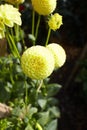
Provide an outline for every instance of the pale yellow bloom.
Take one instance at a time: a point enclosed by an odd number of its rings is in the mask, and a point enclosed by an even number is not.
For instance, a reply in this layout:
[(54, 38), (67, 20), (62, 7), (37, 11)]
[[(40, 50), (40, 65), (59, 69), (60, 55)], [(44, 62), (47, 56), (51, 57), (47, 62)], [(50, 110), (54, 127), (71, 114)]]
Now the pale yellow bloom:
[(55, 61), (55, 69), (59, 68), (59, 67), (63, 66), (64, 62), (65, 64), (66, 58), (66, 54), (64, 49), (63, 48), (63, 47), (56, 43), (52, 43), (48, 45), (47, 46), (47, 47), (52, 53), (54, 57)]
[(62, 16), (57, 13), (53, 14), (55, 15), (51, 15), (50, 20), (49, 18), (48, 24), (50, 28), (51, 29), (55, 31), (55, 30), (59, 29), (62, 24), (63, 24), (62, 21)]
[(7, 2), (11, 4), (15, 4), (13, 5), (17, 4), (20, 4), (24, 2), (26, 0), (4, 0)]
[(0, 21), (0, 31), (2, 31), (6, 28), (5, 27), (3, 23), (2, 18)]
[(5, 32), (2, 30), (0, 30), (0, 39), (4, 38), (5, 36)]
[(4, 30), (5, 32), (5, 27), (2, 20), (0, 20), (0, 39), (4, 38), (5, 37), (5, 33)]
[(53, 56), (49, 50), (45, 47), (38, 45), (37, 46), (33, 46), (27, 49), (23, 54), (21, 58), (21, 66), (23, 71), (26, 75), (32, 79), (44, 79), (51, 75), (52, 71), (53, 73), (54, 67), (54, 60)]
[(14, 25), (14, 23), (20, 25), (21, 25), (22, 20), (21, 22), (21, 16), (20, 18), (21, 15), (18, 10), (17, 8), (13, 7), (14, 6), (7, 4), (2, 5), (4, 4), (0, 5), (0, 20), (2, 20), (3, 24), (7, 25), (9, 27), (13, 27)]
[(49, 15), (50, 14), (55, 10), (57, 2), (55, 1), (57, 0), (31, 0), (32, 4), (33, 7), (35, 11), (41, 15)]

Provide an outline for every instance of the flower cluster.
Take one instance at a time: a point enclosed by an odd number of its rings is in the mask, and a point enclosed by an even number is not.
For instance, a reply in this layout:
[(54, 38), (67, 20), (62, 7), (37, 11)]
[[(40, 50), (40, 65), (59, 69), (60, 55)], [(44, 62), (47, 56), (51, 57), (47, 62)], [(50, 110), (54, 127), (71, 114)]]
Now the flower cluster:
[[(47, 78), (54, 70), (60, 68), (65, 62), (66, 58), (66, 54), (64, 50), (60, 45), (56, 43), (52, 43), (48, 45), (47, 46), (48, 42), (50, 31), (49, 31), (47, 39), (46, 45), (45, 47), (38, 45), (40, 46), (34, 46), (27, 49), (23, 54), (21, 60), (21, 64), (23, 71), (26, 75), (32, 79), (38, 79), (38, 80)], [(32, 3), (33, 9), (40, 15), (46, 15), (50, 16), (49, 21), (48, 19), (49, 30), (54, 30), (54, 31), (58, 29), (59, 29), (62, 24), (62, 16), (57, 13), (53, 14), (55, 15), (52, 14), (56, 7), (56, 2), (57, 4), (56, 0), (33, 0), (31, 1)]]
[(45, 47), (38, 45), (40, 46), (33, 46), (27, 49), (23, 54), (21, 60), (21, 65), (24, 73), (28, 76), (33, 79), (44, 79), (48, 77), (52, 73), (54, 69), (61, 67), (64, 63), (66, 59), (66, 55), (64, 49), (59, 45), (55, 43), (53, 43), (49, 44), (49, 45)]
[[(26, 75), (32, 79), (44, 79), (51, 75), (52, 72), (56, 69), (62, 66), (65, 62), (66, 58), (66, 54), (64, 50), (59, 44), (55, 43), (48, 44), (49, 36), (49, 35), (47, 37), (47, 38), (46, 42), (45, 47), (38, 45), (34, 46), (31, 47), (24, 51), (24, 52), (21, 58), (21, 66), (23, 71)], [(19, 4), (25, 1), (23, 0), (6, 0), (6, 2), (11, 3), (9, 4), (4, 4), (0, 5), (0, 38), (6, 37), (5, 36), (5, 35), (7, 27), (13, 28), (12, 27), (17, 24), (19, 26), (22, 24), (21, 19), (21, 15), (17, 8), (10, 4)], [(57, 0), (31, 0), (32, 5), (34, 10), (40, 15), (46, 15), (50, 18), (48, 20), (49, 30), (53, 30), (54, 31), (58, 29), (59, 29), (62, 24), (62, 16), (57, 13), (51, 14), (53, 13), (55, 9), (57, 4)], [(10, 37), (8, 34), (7, 36), (10, 47), (13, 50), (11, 50), (14, 56), (18, 56), (20, 59), (20, 55), (15, 45), (15, 40), (13, 35), (12, 38), (10, 33)], [(17, 32), (16, 38), (18, 38), (19, 35), (18, 34), (19, 32)], [(19, 31), (18, 28), (16, 28), (17, 30), (18, 31)], [(48, 31), (48, 34), (49, 34), (50, 34), (49, 32), (51, 31)], [(37, 43), (33, 44), (35, 45)], [(35, 31), (38, 32), (37, 30)], [(32, 23), (34, 23), (33, 21)], [(37, 27), (35, 28), (37, 29)]]
[(6, 37), (5, 36), (5, 26), (9, 27), (13, 27), (15, 25), (13, 24), (21, 25), (22, 21), (21, 23), (21, 16), (20, 18), (21, 15), (18, 10), (18, 9), (12, 6), (12, 5), (7, 4), (3, 4), (1, 5), (0, 6), (0, 38)]

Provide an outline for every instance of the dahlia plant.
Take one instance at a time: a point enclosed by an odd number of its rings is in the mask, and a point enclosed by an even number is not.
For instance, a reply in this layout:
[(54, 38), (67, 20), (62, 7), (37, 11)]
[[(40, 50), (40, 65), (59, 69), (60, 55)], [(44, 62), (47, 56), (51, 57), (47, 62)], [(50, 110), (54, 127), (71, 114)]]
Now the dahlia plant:
[[(9, 116), (2, 116), (5, 118), (0, 120), (0, 129), (3, 130), (22, 130), (20, 129), (27, 130), (57, 130), (57, 121), (60, 116), (60, 112), (58, 108), (58, 103), (56, 98), (53, 97), (57, 94), (57, 93), (61, 87), (62, 86), (56, 83), (50, 83), (50, 77), (53, 72), (55, 69), (59, 69), (64, 64), (66, 59), (66, 55), (65, 51), (62, 46), (57, 43), (50, 43), (49, 45), (49, 40), (51, 32), (51, 30), (55, 31), (60, 28), (60, 27), (63, 23), (62, 20), (62, 16), (58, 13), (54, 13), (55, 10), (57, 5), (57, 0), (31, 0), (32, 12), (32, 21), (31, 25), (32, 27), (31, 34), (28, 35), (31, 36), (32, 43), (31, 47), (27, 47), (25, 41), (24, 43), (23, 28), (21, 28), (22, 24), (21, 14), (19, 10), (20, 4), (21, 4), (26, 1), (22, 0), (5, 0), (1, 3), (0, 8), (0, 39), (6, 38), (9, 49), (9, 54), (5, 57), (1, 57), (0, 60), (0, 101), (3, 103), (7, 104), (9, 107)], [(47, 18), (46, 25), (47, 23), (48, 29), (48, 34), (45, 42), (43, 47), (40, 43), (37, 43), (37, 40), (39, 28), (41, 18), (41, 14), (42, 15)], [(35, 16), (37, 13), (38, 17), (37, 24), (35, 21)], [(21, 49), (21, 51), (20, 52), (19, 45)], [(26, 32), (25, 35), (27, 35)]]

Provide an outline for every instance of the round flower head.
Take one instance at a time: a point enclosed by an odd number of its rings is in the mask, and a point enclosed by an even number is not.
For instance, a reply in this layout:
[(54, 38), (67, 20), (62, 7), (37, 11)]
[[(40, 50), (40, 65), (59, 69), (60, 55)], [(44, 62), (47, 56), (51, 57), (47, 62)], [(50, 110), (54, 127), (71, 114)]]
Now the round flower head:
[(21, 25), (21, 16), (20, 18), (21, 15), (18, 10), (17, 8), (13, 7), (13, 5), (6, 4), (2, 5), (4, 4), (0, 5), (0, 20), (1, 20), (3, 24), (7, 25), (9, 27), (13, 27), (15, 22), (17, 24), (20, 25)]
[(7, 2), (11, 4), (15, 4), (13, 5), (17, 4), (20, 4), (24, 2), (26, 0), (4, 0)]
[(52, 43), (48, 45), (47, 44), (47, 48), (50, 50), (54, 57), (55, 61), (55, 69), (59, 68), (60, 67), (64, 64), (66, 59), (66, 55), (65, 50), (62, 48), (63, 47), (56, 43)]
[(45, 47), (37, 45), (38, 46), (33, 46), (27, 49), (23, 54), (21, 58), (21, 66), (23, 71), (26, 75), (32, 79), (44, 79), (48, 77), (53, 72), (54, 68), (54, 58), (50, 51)]
[(59, 29), (62, 24), (63, 24), (62, 21), (62, 16), (57, 13), (53, 14), (55, 15), (51, 15), (50, 20), (49, 18), (48, 24), (50, 28), (51, 29), (55, 31), (55, 30)]
[(31, 0), (32, 2), (33, 7), (35, 11), (41, 15), (49, 15), (50, 14), (55, 10), (57, 2), (55, 1), (57, 0)]

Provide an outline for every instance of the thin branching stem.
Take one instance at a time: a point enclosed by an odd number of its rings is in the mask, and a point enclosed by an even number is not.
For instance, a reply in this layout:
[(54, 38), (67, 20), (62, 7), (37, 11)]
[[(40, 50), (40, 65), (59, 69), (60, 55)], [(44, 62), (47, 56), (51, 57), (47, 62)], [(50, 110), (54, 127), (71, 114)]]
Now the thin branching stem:
[(39, 85), (37, 89), (37, 92), (39, 92), (42, 86), (43, 82), (43, 80), (41, 80)]
[(49, 27), (48, 32), (48, 33), (45, 45), (46, 47), (48, 44), (51, 32), (51, 29)]
[(16, 54), (19, 59), (20, 59), (20, 55), (18, 50), (15, 44), (14, 40), (10, 34), (8, 35), (12, 45)]
[(27, 109), (28, 101), (28, 92), (27, 83), (25, 79), (25, 105)]
[(32, 14), (32, 35), (34, 35), (34, 30), (35, 18), (35, 11), (33, 9)]
[(14, 56), (19, 58), (20, 60), (20, 55), (16, 45), (15, 42), (13, 34), (11, 34), (12, 32), (11, 33), (7, 27), (6, 30), (6, 38), (7, 40), (11, 51)]
[(38, 15), (38, 19), (36, 27), (35, 38), (35, 42), (37, 39), (39, 28), (40, 23), (41, 15)]

